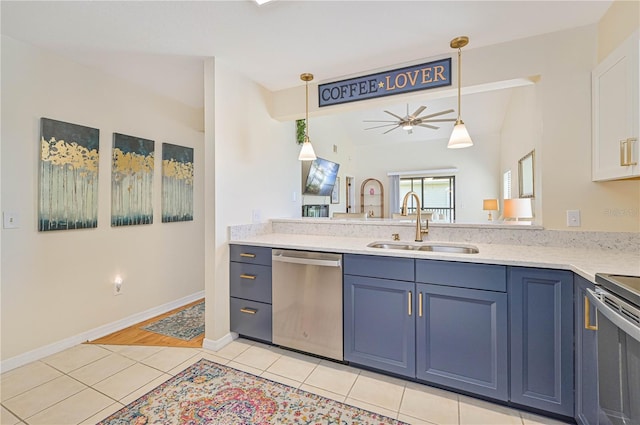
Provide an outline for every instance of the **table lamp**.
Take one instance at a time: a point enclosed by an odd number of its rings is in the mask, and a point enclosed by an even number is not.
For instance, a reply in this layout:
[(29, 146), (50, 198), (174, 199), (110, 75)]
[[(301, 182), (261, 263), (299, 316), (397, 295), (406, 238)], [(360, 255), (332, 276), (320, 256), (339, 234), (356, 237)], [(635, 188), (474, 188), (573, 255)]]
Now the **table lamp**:
[(498, 201), (497, 199), (484, 199), (483, 202), (483, 210), (488, 211), (488, 220), (491, 221), (493, 220), (492, 213), (492, 211), (496, 211), (499, 210)]
[(516, 222), (521, 218), (532, 218), (533, 216), (531, 202), (530, 198), (517, 198), (513, 199), (504, 199), (504, 219), (515, 219)]

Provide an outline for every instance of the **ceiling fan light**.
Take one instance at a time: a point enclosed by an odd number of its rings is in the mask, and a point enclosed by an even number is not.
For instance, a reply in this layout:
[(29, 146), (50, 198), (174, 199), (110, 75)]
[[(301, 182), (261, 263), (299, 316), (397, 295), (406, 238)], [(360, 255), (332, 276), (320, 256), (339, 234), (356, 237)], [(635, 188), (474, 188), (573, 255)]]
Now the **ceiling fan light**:
[(308, 138), (307, 137), (302, 145), (299, 155), (298, 160), (303, 161), (311, 161), (316, 159), (317, 158), (314, 150)]
[(405, 123), (402, 127), (403, 130), (412, 130), (412, 125), (408, 123), (406, 125)]
[(468, 132), (464, 123), (462, 120), (457, 120), (448, 143), (447, 148), (453, 149), (462, 148), (473, 146), (473, 143)]

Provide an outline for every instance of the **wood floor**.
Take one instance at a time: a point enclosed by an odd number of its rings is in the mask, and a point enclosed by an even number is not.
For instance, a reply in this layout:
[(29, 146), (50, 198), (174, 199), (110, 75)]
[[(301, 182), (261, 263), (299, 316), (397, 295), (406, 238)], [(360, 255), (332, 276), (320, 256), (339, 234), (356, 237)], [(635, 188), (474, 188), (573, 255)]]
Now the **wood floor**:
[(145, 321), (103, 337), (86, 343), (91, 344), (126, 345), (168, 346), (173, 347), (189, 347), (193, 348), (202, 347), (204, 334), (187, 341), (158, 334), (140, 328), (182, 310), (202, 302), (202, 299), (194, 302)]

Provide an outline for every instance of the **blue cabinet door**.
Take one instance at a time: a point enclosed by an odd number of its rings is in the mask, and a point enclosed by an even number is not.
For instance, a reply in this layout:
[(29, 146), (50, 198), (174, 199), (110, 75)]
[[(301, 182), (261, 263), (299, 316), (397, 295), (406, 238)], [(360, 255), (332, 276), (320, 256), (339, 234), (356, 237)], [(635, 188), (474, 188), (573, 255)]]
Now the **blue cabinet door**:
[(573, 311), (573, 273), (568, 271), (514, 267), (509, 269), (509, 280), (508, 285), (510, 309), (510, 363), (510, 400), (515, 403), (570, 417), (574, 417)]
[(575, 303), (574, 307), (575, 315), (575, 394), (575, 419), (579, 425), (598, 425), (598, 394), (597, 336), (596, 311), (586, 297), (586, 289), (595, 289), (594, 284), (575, 274), (574, 281)]
[(503, 292), (495, 292), (418, 283), (416, 287), (418, 294), (416, 327), (417, 341), (417, 379), (428, 382), (435, 383), (504, 401), (508, 400), (508, 339), (507, 316), (507, 294)]
[(398, 375), (415, 377), (415, 289), (415, 284), (411, 282), (399, 281), (358, 276), (344, 275), (344, 358), (349, 362), (382, 370)]

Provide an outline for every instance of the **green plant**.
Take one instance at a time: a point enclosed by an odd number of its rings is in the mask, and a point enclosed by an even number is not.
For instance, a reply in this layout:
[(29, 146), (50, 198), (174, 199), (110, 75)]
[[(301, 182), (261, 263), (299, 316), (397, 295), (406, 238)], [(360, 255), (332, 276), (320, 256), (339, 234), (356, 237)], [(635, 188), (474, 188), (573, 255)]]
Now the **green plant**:
[(304, 144), (306, 125), (306, 121), (303, 119), (298, 119), (300, 120), (296, 120), (296, 140), (297, 144)]

